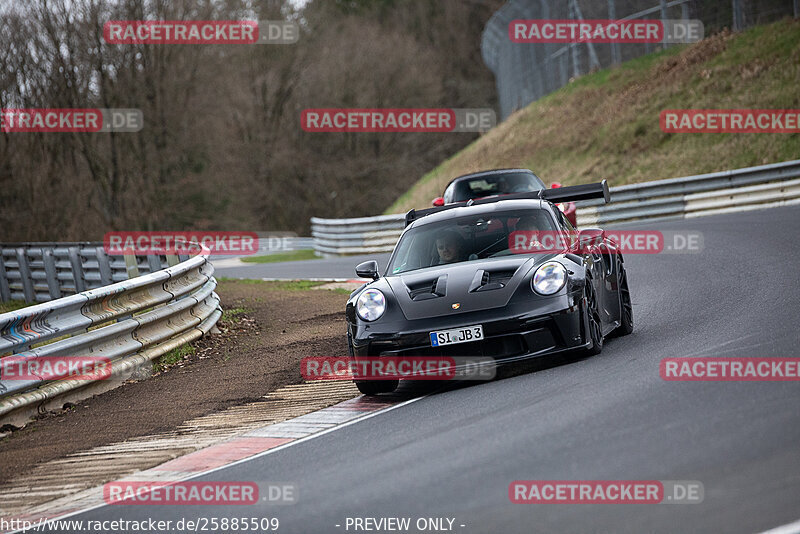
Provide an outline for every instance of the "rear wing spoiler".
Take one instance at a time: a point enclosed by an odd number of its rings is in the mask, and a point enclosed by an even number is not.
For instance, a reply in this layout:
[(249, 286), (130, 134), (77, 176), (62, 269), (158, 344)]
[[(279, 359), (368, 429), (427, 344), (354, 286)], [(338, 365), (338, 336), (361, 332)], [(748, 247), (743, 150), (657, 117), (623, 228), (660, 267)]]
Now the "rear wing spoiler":
[(555, 204), (559, 203), (574, 202), (595, 199), (603, 199), (605, 204), (610, 202), (610, 194), (606, 179), (601, 182), (547, 189), (529, 192), (505, 194), (454, 203), (443, 206), (418, 210), (412, 209), (405, 214), (405, 227), (416, 220), (428, 215), (455, 208), (476, 205), (488, 204), (505, 200), (530, 199), (539, 200), (546, 200)]
[(610, 194), (606, 179), (596, 183), (569, 186), (542, 190), (540, 198), (547, 200), (553, 203), (575, 202), (600, 198), (604, 199), (604, 203), (610, 202)]

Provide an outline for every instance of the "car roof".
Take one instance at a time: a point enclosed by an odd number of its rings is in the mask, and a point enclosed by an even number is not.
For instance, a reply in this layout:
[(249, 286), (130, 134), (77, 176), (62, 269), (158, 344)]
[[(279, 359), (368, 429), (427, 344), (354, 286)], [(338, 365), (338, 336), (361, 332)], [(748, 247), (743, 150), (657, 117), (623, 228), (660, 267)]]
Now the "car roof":
[(495, 202), (470, 206), (465, 206), (455, 207), (425, 216), (415, 220), (407, 228), (411, 228), (433, 223), (448, 219), (462, 217), (525, 209), (546, 209), (545, 206), (548, 202), (543, 200), (535, 199), (516, 199), (514, 200), (499, 200)]

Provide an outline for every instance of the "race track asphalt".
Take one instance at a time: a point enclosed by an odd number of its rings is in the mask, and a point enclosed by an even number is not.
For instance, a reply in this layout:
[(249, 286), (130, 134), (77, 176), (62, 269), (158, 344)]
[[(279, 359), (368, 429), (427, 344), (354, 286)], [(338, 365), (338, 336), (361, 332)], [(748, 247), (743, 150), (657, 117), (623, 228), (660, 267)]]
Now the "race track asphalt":
[[(800, 519), (800, 382), (666, 382), (658, 376), (661, 358), (686, 356), (797, 357), (800, 337), (799, 207), (790, 207), (669, 222), (642, 224), (637, 228), (702, 232), (704, 250), (686, 254), (628, 255), (626, 259), (634, 305), (635, 331), (630, 336), (608, 340), (601, 356), (564, 362), (487, 383), (465, 385), (422, 395), (419, 400), (363, 421), (205, 476), (199, 480), (290, 481), (298, 486), (298, 502), (292, 505), (243, 507), (108, 506), (78, 515), (72, 519), (240, 517), (279, 517), (281, 532), (314, 533), (345, 532), (346, 518), (352, 517), (430, 517), (454, 517), (454, 533), (571, 532), (758, 532)], [(692, 480), (702, 482), (705, 494), (702, 504), (511, 504), (507, 494), (511, 481), (535, 480)]]
[(223, 259), (211, 262), (215, 265), (215, 275), (221, 277), (249, 279), (284, 279), (288, 280), (299, 279), (356, 279), (355, 266), (364, 261), (371, 260), (377, 260), (381, 269), (386, 267), (390, 254), (385, 253), (360, 256), (353, 256), (312, 260), (269, 263), (242, 263), (231, 267), (231, 259)]

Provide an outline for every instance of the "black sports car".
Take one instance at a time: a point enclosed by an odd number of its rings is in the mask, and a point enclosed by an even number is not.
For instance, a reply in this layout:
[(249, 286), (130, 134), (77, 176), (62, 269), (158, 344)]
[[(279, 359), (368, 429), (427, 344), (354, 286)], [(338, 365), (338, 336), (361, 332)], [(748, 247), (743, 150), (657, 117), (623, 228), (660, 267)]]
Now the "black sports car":
[[(553, 202), (608, 198), (608, 186), (604, 183), (567, 187), (484, 199), (408, 213), (405, 228), (381, 277), (376, 261), (363, 262), (356, 269), (358, 276), (374, 279), (351, 295), (346, 307), (349, 346), (351, 357), (488, 356), (501, 363), (573, 350), (596, 354), (602, 350), (604, 337), (613, 333), (628, 335), (633, 329), (631, 302), (623, 258), (615, 243), (599, 229), (576, 231)], [(561, 245), (543, 250), (513, 247), (519, 235), (559, 235)], [(397, 380), (354, 380), (364, 394), (391, 392), (397, 387)]]
[[(432, 206), (438, 206), (491, 196), (545, 190), (545, 186), (541, 179), (528, 169), (494, 169), (496, 170), (483, 171), (460, 176), (451, 180), (445, 189), (442, 197), (438, 197), (433, 200)], [(576, 225), (576, 208), (574, 202), (557, 205), (573, 225)], [(553, 188), (561, 187), (559, 182), (551, 184)]]
[(541, 179), (528, 169), (499, 169), (468, 174), (452, 179), (446, 187), (442, 197), (437, 197), (433, 202), (433, 206), (443, 206), (447, 204), (490, 196), (513, 193), (527, 192), (543, 190), (545, 186)]

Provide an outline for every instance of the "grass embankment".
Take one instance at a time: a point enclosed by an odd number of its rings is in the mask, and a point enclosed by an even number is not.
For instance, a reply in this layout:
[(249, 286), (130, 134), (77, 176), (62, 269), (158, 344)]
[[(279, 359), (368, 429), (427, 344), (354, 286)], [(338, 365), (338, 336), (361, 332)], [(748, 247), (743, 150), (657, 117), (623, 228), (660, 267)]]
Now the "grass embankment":
[(304, 291), (318, 288), (322, 290), (330, 291), (341, 294), (350, 294), (351, 290), (333, 287), (331, 288), (319, 286), (327, 286), (332, 285), (327, 282), (318, 281), (300, 280), (270, 281), (266, 281), (255, 279), (236, 279), (221, 277), (217, 277), (217, 282), (231, 282), (239, 284), (254, 284), (262, 286), (266, 291), (278, 291), (282, 290), (289, 291)]
[(747, 134), (671, 134), (662, 132), (659, 123), (660, 112), (665, 109), (712, 108), (800, 109), (800, 21), (785, 20), (774, 24), (756, 27), (740, 34), (722, 33), (695, 44), (678, 46), (576, 79), (568, 85), (520, 110), (476, 141), (426, 175), (385, 212), (400, 213), (412, 208), (429, 207), (432, 199), (440, 195), (450, 179), (459, 175), (486, 169), (517, 167), (530, 168), (546, 182), (558, 181), (570, 185), (608, 179), (610, 186), (724, 170), (800, 158), (800, 134), (751, 133)]
[(7, 302), (0, 302), (0, 314), (13, 311), (32, 305), (25, 302), (21, 300), (12, 300)]
[(283, 253), (278, 253), (260, 256), (244, 256), (239, 258), (242, 262), (249, 263), (269, 263), (293, 261), (299, 261), (306, 260), (319, 259), (322, 257), (316, 255), (314, 250), (297, 250)]

